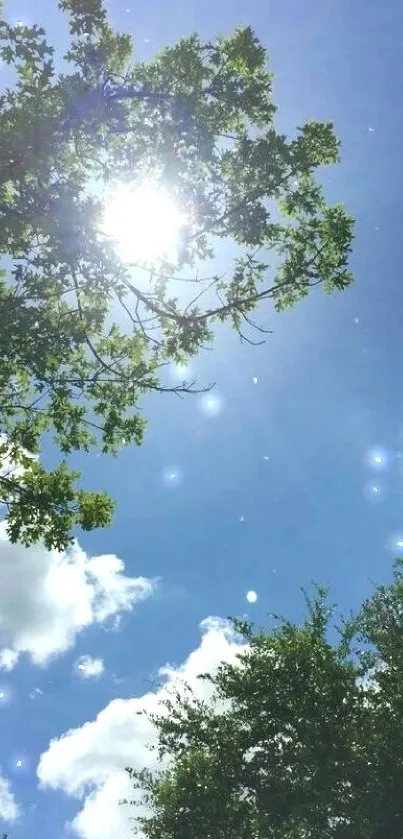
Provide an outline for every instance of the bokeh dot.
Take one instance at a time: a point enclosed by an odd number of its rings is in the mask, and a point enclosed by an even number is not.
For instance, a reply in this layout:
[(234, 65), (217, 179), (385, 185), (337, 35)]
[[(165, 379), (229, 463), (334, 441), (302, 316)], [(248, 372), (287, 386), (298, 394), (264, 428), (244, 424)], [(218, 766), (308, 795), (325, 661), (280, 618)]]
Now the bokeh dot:
[(376, 503), (382, 500), (384, 496), (384, 490), (383, 486), (378, 483), (370, 482), (365, 485), (363, 490), (365, 498), (370, 501)]
[(370, 468), (379, 471), (381, 471), (387, 468), (390, 462), (390, 458), (386, 450), (380, 447), (370, 449), (367, 453), (366, 460)]
[(204, 394), (200, 401), (200, 406), (203, 413), (207, 416), (211, 417), (215, 417), (219, 415), (222, 411), (223, 403), (222, 398), (217, 394), (208, 393)]
[(399, 557), (403, 557), (403, 530), (392, 533), (388, 538), (387, 543), (387, 548), (395, 558)]
[(162, 477), (163, 484), (168, 488), (175, 488), (181, 485), (183, 478), (183, 471), (176, 465), (166, 466), (163, 470)]

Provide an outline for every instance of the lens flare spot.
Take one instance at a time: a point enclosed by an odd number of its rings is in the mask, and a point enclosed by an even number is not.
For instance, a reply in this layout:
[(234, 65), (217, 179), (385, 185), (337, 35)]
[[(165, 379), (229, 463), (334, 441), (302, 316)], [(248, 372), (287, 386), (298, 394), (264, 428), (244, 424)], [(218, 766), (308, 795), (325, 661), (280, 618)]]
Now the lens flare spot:
[(181, 485), (183, 478), (183, 473), (181, 469), (177, 466), (173, 465), (164, 468), (162, 475), (163, 484), (169, 488), (175, 488)]
[(387, 540), (387, 547), (394, 557), (403, 557), (403, 530), (392, 533)]
[(376, 502), (380, 501), (384, 495), (384, 489), (381, 485), (373, 483), (369, 483), (364, 486), (364, 495), (369, 501)]
[(171, 377), (176, 381), (181, 381), (179, 382), (188, 381), (191, 377), (192, 373), (190, 365), (186, 364), (177, 364), (176, 366), (174, 363), (171, 367)]
[(368, 465), (373, 469), (377, 471), (381, 471), (386, 469), (388, 467), (390, 460), (389, 456), (385, 449), (378, 447), (369, 450), (366, 456), (366, 460)]
[(214, 417), (218, 416), (221, 412), (223, 407), (223, 402), (220, 396), (216, 394), (215, 395), (208, 393), (203, 396), (200, 402), (201, 409), (205, 415), (210, 417)]

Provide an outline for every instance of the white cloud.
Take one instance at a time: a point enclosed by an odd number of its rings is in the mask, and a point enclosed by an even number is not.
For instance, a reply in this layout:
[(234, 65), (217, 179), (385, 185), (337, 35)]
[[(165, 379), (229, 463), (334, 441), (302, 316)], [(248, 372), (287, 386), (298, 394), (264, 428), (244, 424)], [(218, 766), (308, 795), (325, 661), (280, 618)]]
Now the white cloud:
[(211, 617), (201, 624), (202, 636), (201, 642), (181, 666), (167, 665), (160, 670), (160, 675), (165, 679), (164, 684), (159, 690), (131, 699), (115, 699), (104, 708), (94, 720), (51, 741), (47, 751), (41, 755), (37, 771), (41, 785), (58, 790), (82, 800), (83, 806), (71, 824), (75, 832), (84, 839), (121, 839), (129, 834), (129, 818), (133, 816), (133, 808), (120, 806), (119, 799), (126, 797), (133, 798), (133, 791), (124, 769), (127, 765), (137, 769), (147, 766), (152, 767), (156, 755), (146, 747), (155, 740), (155, 732), (146, 716), (138, 712), (145, 710), (149, 713), (157, 709), (158, 704), (171, 687), (185, 682), (191, 686), (199, 696), (206, 698), (211, 694), (211, 686), (197, 678), (200, 673), (214, 670), (222, 660), (235, 660), (239, 645), (227, 622)]
[(88, 556), (77, 543), (67, 552), (48, 551), (41, 545), (26, 548), (19, 544), (13, 546), (8, 540), (4, 522), (0, 522), (0, 557), (1, 575), (0, 598), (0, 668), (11, 670), (21, 653), (26, 653), (35, 664), (44, 665), (53, 657), (67, 650), (74, 644), (76, 636), (83, 628), (95, 623), (101, 623), (112, 616), (118, 619), (122, 612), (131, 611), (136, 603), (150, 595), (154, 590), (155, 582), (144, 577), (132, 578), (124, 575), (124, 563), (116, 555)]
[(75, 669), (79, 678), (85, 679), (98, 678), (104, 673), (104, 663), (102, 659), (94, 659), (88, 655), (82, 655), (75, 661)]
[(15, 651), (6, 647), (0, 650), (0, 670), (9, 671), (13, 669), (16, 664), (18, 660), (19, 654)]
[(7, 822), (15, 822), (18, 818), (20, 814), (20, 809), (11, 790), (10, 783), (7, 778), (5, 778), (0, 772), (0, 820)]

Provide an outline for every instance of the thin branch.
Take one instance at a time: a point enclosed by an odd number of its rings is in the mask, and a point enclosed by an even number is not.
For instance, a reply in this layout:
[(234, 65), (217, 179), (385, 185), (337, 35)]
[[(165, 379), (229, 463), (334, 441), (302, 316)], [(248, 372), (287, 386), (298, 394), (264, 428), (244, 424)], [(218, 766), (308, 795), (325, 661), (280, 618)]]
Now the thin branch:
[(164, 280), (178, 282), (182, 282), (188, 284), (201, 284), (208, 283), (214, 280), (222, 280), (228, 273), (227, 271), (220, 275), (214, 275), (206, 277), (181, 277), (174, 274), (170, 274), (159, 272), (154, 269), (138, 263), (127, 263), (127, 267), (132, 269), (141, 270), (152, 275), (152, 279), (155, 277)]
[[(99, 354), (85, 331), (85, 339), (88, 346), (96, 359), (103, 369), (109, 374), (116, 376), (117, 381), (126, 382), (138, 387), (159, 392), (168, 392), (177, 394), (182, 393), (202, 393), (206, 392), (206, 388), (193, 388), (193, 382), (190, 386), (182, 385), (174, 387), (168, 387), (158, 384), (147, 378), (150, 373), (145, 373), (136, 380), (119, 372), (114, 369), (112, 364), (108, 364)], [(76, 291), (77, 301), (80, 315), (85, 325), (85, 316), (81, 306), (80, 295), (80, 291), (75, 270), (71, 265), (71, 271)], [(116, 364), (122, 359), (116, 359)]]
[(250, 338), (245, 335), (240, 329), (238, 329), (238, 333), (241, 341), (241, 343), (246, 343), (253, 346), (260, 346), (266, 343), (264, 338), (263, 340), (258, 341), (254, 341)]
[[(230, 313), (234, 310), (236, 310), (243, 306), (251, 304), (272, 296), (277, 292), (289, 287), (301, 287), (304, 283), (295, 279), (288, 279), (280, 282), (261, 291), (243, 298), (236, 298), (224, 305), (208, 310), (202, 314), (192, 317), (193, 322), (202, 323), (212, 318)], [(150, 310), (160, 318), (165, 318), (175, 321), (179, 326), (183, 326), (186, 322), (186, 317), (182, 314), (168, 309), (164, 309), (154, 302), (142, 292), (132, 283), (126, 279), (125, 284), (136, 297)], [(312, 288), (324, 282), (324, 278), (320, 278), (313, 282), (308, 282), (308, 287)], [(307, 264), (304, 269), (308, 271), (316, 258), (316, 254)]]
[(266, 334), (273, 334), (273, 330), (263, 328), (255, 322), (244, 313), (243, 312), (242, 316), (245, 321), (246, 322), (254, 329), (261, 333)]
[(195, 305), (197, 301), (209, 291), (213, 286), (217, 284), (217, 282), (218, 278), (213, 278), (212, 280), (207, 287), (201, 290), (196, 296), (196, 297), (191, 300), (188, 304), (184, 310), (184, 316), (189, 311), (190, 307)]

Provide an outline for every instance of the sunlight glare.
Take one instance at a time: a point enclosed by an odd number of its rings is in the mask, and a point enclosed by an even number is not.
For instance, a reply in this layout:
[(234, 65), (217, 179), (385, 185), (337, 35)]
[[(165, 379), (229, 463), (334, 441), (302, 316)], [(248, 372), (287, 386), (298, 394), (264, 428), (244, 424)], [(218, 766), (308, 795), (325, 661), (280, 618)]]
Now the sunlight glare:
[(124, 262), (152, 264), (159, 260), (175, 258), (179, 245), (179, 234), (186, 221), (186, 217), (178, 208), (175, 203), (163, 189), (146, 182), (136, 186), (121, 184), (114, 187), (107, 196), (103, 221), (103, 232), (115, 241), (117, 253)]

